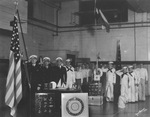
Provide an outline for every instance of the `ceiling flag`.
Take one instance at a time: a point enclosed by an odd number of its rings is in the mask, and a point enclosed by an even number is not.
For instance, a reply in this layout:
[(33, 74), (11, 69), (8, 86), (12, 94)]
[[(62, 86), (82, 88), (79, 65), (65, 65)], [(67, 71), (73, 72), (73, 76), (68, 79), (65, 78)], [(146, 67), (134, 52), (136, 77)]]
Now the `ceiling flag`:
[(96, 24), (98, 24), (102, 25), (102, 29), (106, 29), (107, 33), (108, 32), (110, 31), (110, 27), (109, 23), (103, 13), (101, 9), (98, 8), (96, 4), (96, 0), (95, 1), (95, 6), (94, 10), (95, 8), (94, 14), (95, 12)]

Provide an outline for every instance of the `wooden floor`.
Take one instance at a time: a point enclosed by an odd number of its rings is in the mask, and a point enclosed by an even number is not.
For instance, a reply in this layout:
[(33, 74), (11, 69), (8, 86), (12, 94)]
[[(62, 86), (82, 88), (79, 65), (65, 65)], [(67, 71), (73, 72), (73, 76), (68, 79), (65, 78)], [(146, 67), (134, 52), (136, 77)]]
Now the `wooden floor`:
[(150, 96), (149, 96), (145, 98), (147, 99), (146, 100), (145, 102), (141, 102), (129, 103), (125, 105), (127, 106), (123, 109), (118, 108), (117, 105), (116, 105), (111, 102), (104, 102), (104, 104), (100, 106), (90, 106), (89, 108), (90, 116), (88, 117), (150, 117)]

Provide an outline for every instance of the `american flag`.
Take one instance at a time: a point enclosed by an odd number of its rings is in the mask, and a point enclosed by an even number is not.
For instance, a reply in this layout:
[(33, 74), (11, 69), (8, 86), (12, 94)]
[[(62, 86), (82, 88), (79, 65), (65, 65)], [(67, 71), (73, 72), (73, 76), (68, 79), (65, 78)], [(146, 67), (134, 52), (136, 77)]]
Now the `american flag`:
[[(121, 65), (121, 51), (120, 44), (120, 40), (117, 40), (117, 44), (116, 57), (116, 70), (120, 70), (122, 68)], [(119, 84), (120, 84), (120, 76), (117, 75), (116, 79), (116, 83)]]
[(15, 16), (14, 15), (13, 28), (11, 42), (10, 48), (9, 63), (9, 68), (6, 84), (6, 90), (5, 101), (6, 105), (8, 105), (11, 109), (10, 115), (14, 117), (16, 116), (17, 106), (20, 101), (22, 97), (22, 85), (21, 64), (20, 46), (19, 41), (19, 37), (17, 21), (17, 17)]
[(121, 51), (120, 44), (120, 40), (117, 40), (117, 47), (116, 60), (117, 64), (116, 68), (117, 70), (121, 69)]
[[(121, 92), (120, 89), (121, 89), (120, 84), (120, 80), (121, 80), (119, 75), (116, 75), (116, 84), (114, 86), (114, 102), (117, 103), (118, 103), (118, 100)], [(120, 40), (117, 40), (117, 44), (116, 53), (116, 70), (120, 70), (121, 68), (121, 46), (120, 48), (121, 44), (120, 46)]]

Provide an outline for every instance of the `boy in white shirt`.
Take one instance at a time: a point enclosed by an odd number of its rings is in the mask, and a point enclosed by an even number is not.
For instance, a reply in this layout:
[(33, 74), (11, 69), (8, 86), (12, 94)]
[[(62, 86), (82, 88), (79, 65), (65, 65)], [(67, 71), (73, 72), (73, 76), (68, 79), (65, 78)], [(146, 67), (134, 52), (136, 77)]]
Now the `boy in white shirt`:
[(118, 107), (121, 108), (125, 108), (125, 105), (128, 101), (128, 89), (129, 85), (128, 80), (129, 82), (128, 70), (126, 66), (124, 67), (123, 68), (123, 69), (116, 71), (116, 75), (117, 74), (120, 76), (121, 80), (121, 95), (119, 96), (119, 100)]
[(113, 66), (113, 62), (109, 62), (108, 64), (108, 68), (102, 68), (103, 72), (106, 72), (106, 101), (113, 101), (114, 99), (114, 93), (113, 95), (114, 91), (114, 85), (116, 82), (116, 72), (115, 74), (116, 71), (114, 67)]

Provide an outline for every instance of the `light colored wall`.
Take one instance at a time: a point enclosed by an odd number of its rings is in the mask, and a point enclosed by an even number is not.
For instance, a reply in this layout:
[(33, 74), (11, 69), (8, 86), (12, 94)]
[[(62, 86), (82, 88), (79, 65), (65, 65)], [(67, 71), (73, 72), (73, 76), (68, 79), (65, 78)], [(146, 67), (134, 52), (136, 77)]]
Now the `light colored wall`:
[[(104, 30), (98, 30), (94, 32), (94, 34), (90, 35), (92, 34), (88, 31), (75, 32), (63, 33), (59, 34), (59, 36), (54, 39), (55, 44), (54, 47), (56, 48), (70, 50), (75, 51), (79, 51), (79, 57), (87, 58), (91, 58), (92, 61), (96, 60), (96, 55), (99, 51), (102, 59), (102, 61), (115, 60), (116, 60), (116, 48), (117, 40), (120, 40), (121, 44), (121, 52), (122, 60), (125, 61), (134, 61), (136, 56), (136, 61), (137, 60), (148, 60), (148, 29), (147, 27), (145, 28), (137, 28), (136, 31), (136, 46), (135, 44), (134, 34), (134, 30), (133, 28), (125, 29), (114, 29), (110, 30), (110, 33), (108, 33)], [(136, 51), (135, 50), (135, 45), (136, 47)], [(135, 56), (135, 51), (136, 53), (136, 55)]]
[[(25, 36), (25, 38), (26, 46), (28, 54), (28, 56), (32, 55), (33, 54), (38, 55), (49, 56), (49, 55), (45, 53), (46, 54), (42, 54), (42, 51), (45, 50), (45, 51), (48, 50), (53, 50), (54, 45), (53, 38), (53, 32), (49, 31), (50, 30), (40, 28), (36, 26), (29, 25), (28, 28), (28, 34), (23, 35)], [(23, 44), (22, 39), (20, 39), (21, 41), (22, 48), (21, 48), (24, 53), (25, 53)]]
[[(117, 40), (121, 40), (121, 54), (122, 58), (120, 58), (124, 61), (132, 61), (136, 60), (139, 61), (146, 60), (144, 61), (149, 60), (148, 55), (149, 57), (149, 35), (148, 30), (149, 32), (149, 27), (140, 27), (136, 28), (125, 28), (111, 29), (109, 34), (104, 30), (92, 30), (80, 31), (70, 32), (71, 27), (70, 30), (68, 27), (68, 32), (64, 32), (60, 33), (57, 37), (54, 37), (54, 47), (60, 50), (62, 49), (74, 51), (78, 51), (79, 53), (79, 57), (87, 58), (91, 58), (92, 62), (96, 60), (96, 55), (99, 51), (100, 52), (101, 60), (103, 61), (116, 60), (116, 48)], [(70, 22), (69, 13), (71, 16), (71, 12), (77, 12), (79, 8), (74, 6), (78, 4), (77, 1), (73, 1), (75, 2), (65, 2), (63, 3), (60, 11), (58, 12), (62, 15), (59, 15), (59, 23), (60, 25), (64, 24), (66, 26), (70, 26), (73, 24), (69, 24)], [(128, 22), (141, 22), (149, 21), (149, 14), (147, 13), (135, 13), (134, 15), (134, 11), (128, 10)], [(136, 26), (139, 26), (137, 23)], [(134, 16), (135, 14), (135, 18), (134, 20)], [(141, 26), (142, 24), (139, 25)]]
[[(134, 28), (131, 28), (111, 29), (109, 34), (104, 30), (90, 30), (70, 32), (63, 32), (58, 34), (58, 36), (53, 36), (54, 33), (47, 29), (32, 25), (33, 24), (28, 24), (28, 30), (27, 34), (24, 34), (28, 53), (29, 55), (34, 54), (46, 56), (51, 56), (49, 57), (55, 58), (54, 54), (52, 54), (55, 50), (57, 54), (59, 50), (64, 52), (65, 50), (64, 55), (67, 51), (78, 52), (79, 57), (87, 58), (91, 58), (92, 62), (96, 60), (96, 55), (99, 51), (100, 52), (101, 60), (104, 61), (111, 60), (115, 60), (116, 58), (116, 46), (117, 40), (121, 40), (121, 52), (122, 60), (125, 61), (143, 60), (149, 60), (150, 58), (150, 49), (149, 45), (150, 41), (150, 31), (149, 27), (144, 27), (136, 28), (134, 33)], [(77, 12), (79, 8), (79, 4), (78, 1), (74, 0), (75, 1), (64, 2), (61, 4), (61, 8), (59, 11), (59, 25), (62, 26), (71, 26), (74, 24), (70, 24), (71, 18), (71, 13)], [(34, 12), (34, 17), (43, 20), (42, 18), (49, 19), (50, 23), (54, 23), (56, 22), (52, 19), (56, 19), (54, 13), (56, 9), (51, 9), (48, 5), (44, 10), (43, 4), (41, 5), (35, 1), (33, 2), (36, 2)], [(8, 49), (10, 42), (10, 40), (8, 36), (0, 35), (1, 47), (0, 52), (2, 53), (0, 56), (2, 58), (8, 58), (9, 49)], [(135, 20), (136, 22), (140, 22), (149, 21), (150, 17), (149, 14), (145, 13), (135, 13)], [(133, 12), (129, 10), (129, 22), (133, 22), (134, 20), (134, 12)], [(24, 53), (23, 44), (20, 34), (21, 45), (23, 53)], [(47, 9), (49, 8), (48, 12), (44, 14), (41, 13)], [(51, 18), (48, 14), (52, 13)], [(42, 11), (38, 11), (39, 9), (41, 7)]]

